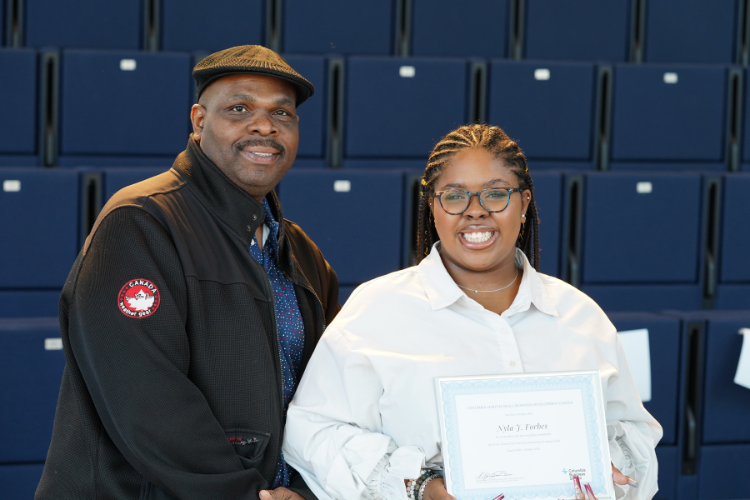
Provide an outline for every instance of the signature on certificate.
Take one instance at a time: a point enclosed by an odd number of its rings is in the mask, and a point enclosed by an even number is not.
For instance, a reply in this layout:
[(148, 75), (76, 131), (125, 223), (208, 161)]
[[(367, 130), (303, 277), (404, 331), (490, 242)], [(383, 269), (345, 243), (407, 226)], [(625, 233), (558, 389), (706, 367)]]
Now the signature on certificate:
[(481, 472), (477, 477), (477, 481), (491, 481), (495, 478), (511, 476), (514, 475), (505, 471), (495, 471), (493, 472)]

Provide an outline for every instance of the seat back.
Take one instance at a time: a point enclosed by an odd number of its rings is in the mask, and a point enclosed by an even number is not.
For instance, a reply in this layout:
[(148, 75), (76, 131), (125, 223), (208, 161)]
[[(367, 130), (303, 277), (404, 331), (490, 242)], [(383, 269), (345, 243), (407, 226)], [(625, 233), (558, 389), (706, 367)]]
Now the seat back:
[(3, 119), (0, 123), (0, 162), (4, 156), (8, 158), (8, 162), (14, 161), (18, 156), (34, 156), (37, 150), (37, 53), (29, 49), (0, 49), (0, 94), (6, 96), (13, 96), (4, 100), (3, 109)]
[(594, 61), (628, 61), (629, 55), (631, 32), (632, 0), (612, 0), (604, 2), (596, 0), (568, 0), (561, 2), (554, 0), (526, 0), (525, 9), (525, 57), (529, 59), (581, 60)]

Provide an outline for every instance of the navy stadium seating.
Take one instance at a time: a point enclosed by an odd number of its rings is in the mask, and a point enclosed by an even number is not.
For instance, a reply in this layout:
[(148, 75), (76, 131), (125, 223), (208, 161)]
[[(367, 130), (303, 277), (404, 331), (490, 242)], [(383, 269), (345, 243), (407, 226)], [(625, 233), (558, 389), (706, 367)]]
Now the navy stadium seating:
[(51, 317), (57, 316), (60, 296), (60, 290), (0, 290), (0, 318)]
[(102, 194), (102, 203), (105, 204), (115, 193), (123, 188), (142, 181), (160, 174), (166, 171), (166, 168), (110, 168), (104, 170), (102, 178), (103, 185)]
[(5, 500), (27, 500), (33, 498), (38, 484), (41, 478), (44, 466), (43, 464), (26, 464), (22, 465), (0, 465), (0, 492)]
[(608, 314), (618, 332), (647, 328), (649, 332), (649, 347), (651, 358), (651, 400), (644, 403), (645, 407), (663, 427), (664, 434), (660, 444), (665, 445), (675, 445), (677, 441), (677, 431), (678, 399), (680, 387), (680, 350), (681, 326), (679, 320), (672, 317), (662, 316), (652, 313), (627, 313), (623, 312)]
[(628, 65), (615, 66), (612, 111), (612, 142), (611, 151), (612, 169), (704, 169), (725, 170), (725, 149), (727, 69), (721, 66)]
[(114, 2), (95, 0), (25, 0), (25, 37), (27, 46), (34, 47), (53, 46), (63, 48), (87, 48), (137, 50), (141, 47), (143, 24), (143, 2), (136, 0), (125, 0)]
[(715, 306), (718, 309), (750, 309), (750, 261), (747, 257), (750, 246), (750, 232), (747, 228), (750, 217), (750, 203), (748, 196), (750, 189), (750, 174), (729, 174), (724, 177), (721, 235), (720, 244), (720, 263), (719, 282), (717, 286), (717, 298)]
[[(750, 444), (733, 444), (731, 445), (721, 445), (703, 446), (701, 450), (701, 464), (699, 470), (699, 482), (700, 486), (699, 495), (699, 500), (730, 500), (750, 498), (750, 483), (745, 475), (747, 465), (750, 461)], [(747, 426), (747, 418), (743, 425)]]
[(290, 53), (322, 54), (326, 53), (372, 55), (392, 55), (395, 36), (393, 19), (395, 8), (395, 0), (369, 0), (365, 2), (353, 2), (349, 0), (320, 0), (313, 2), (306, 0), (285, 0), (283, 4), (283, 36), (282, 51)]
[(647, 0), (646, 5), (645, 32), (644, 50), (646, 62), (696, 63), (731, 63), (735, 61), (736, 53), (735, 47), (738, 27), (737, 16), (738, 2), (732, 1), (698, 0)]
[(663, 309), (689, 310), (702, 308), (699, 271), (702, 255), (699, 251), (702, 227), (702, 180), (700, 174), (656, 173), (608, 173), (585, 173), (584, 205), (582, 226), (581, 287), (607, 311), (651, 311)]
[(190, 91), (191, 60), (188, 54), (103, 51), (65, 51), (62, 55), (60, 165), (67, 166), (87, 165), (103, 166), (118, 165), (137, 166), (171, 165), (175, 156), (185, 148), (189, 132), (189, 113), (193, 98)]
[(6, 25), (6, 5), (5, 0), (0, 0), (0, 46), (3, 46), (7, 44), (6, 37), (7, 32)]
[(742, 170), (750, 172), (750, 91), (750, 79), (747, 70), (744, 70), (744, 91), (743, 108), (740, 113), (743, 117), (742, 134), (742, 155), (741, 159), (742, 163)]
[(403, 195), (403, 172), (396, 170), (373, 171), (369, 170), (358, 170), (292, 169), (281, 182), (279, 194), (284, 210), (285, 217), (299, 224), (318, 246), (337, 274), (341, 285), (355, 285), (400, 268), (402, 255)]
[(73, 170), (49, 170), (22, 168), (0, 168), (0, 211), (3, 215), (3, 234), (0, 240), (0, 289), (61, 288), (75, 259), (79, 249), (79, 173)]
[(493, 60), (490, 67), (490, 82), (488, 88), (488, 121), (503, 128), (510, 137), (517, 141), (527, 156), (534, 161), (535, 169), (546, 165), (542, 160), (556, 160), (553, 164), (555, 168), (565, 168), (565, 162), (572, 162), (571, 167), (593, 168), (593, 151), (596, 67), (590, 63), (575, 63)]
[(474, 0), (470, 2), (458, 2), (451, 0), (413, 0), (411, 54), (415, 56), (487, 57), (502, 58), (507, 56), (509, 38), (508, 27), (510, 0)]
[(675, 446), (662, 446), (660, 445), (656, 447), (656, 452), (658, 464), (658, 486), (659, 490), (654, 497), (655, 500), (674, 500), (677, 498), (675, 493), (676, 481), (680, 466), (679, 449)]
[(412, 58), (408, 59), (351, 57), (346, 70), (345, 155), (351, 158), (426, 158), (436, 143), (447, 133), (467, 120), (467, 84), (468, 62), (460, 59), (444, 59)]
[(299, 127), (299, 143), (297, 158), (308, 160), (308, 165), (312, 159), (320, 159), (318, 167), (325, 167), (326, 138), (327, 111), (327, 70), (325, 58), (320, 56), (301, 56), (285, 55), (284, 57), (291, 66), (315, 86), (315, 92), (313, 96), (302, 104), (297, 111), (300, 118)]
[(208, 2), (204, 0), (161, 0), (161, 49), (169, 51), (206, 51), (213, 52), (235, 46), (264, 44), (265, 14), (264, 9), (266, 1), (261, 0), (224, 0), (217, 2)]
[(702, 435), (702, 444), (750, 443), (750, 426), (747, 425), (750, 414), (750, 390), (733, 382), (744, 337), (738, 333), (741, 328), (750, 328), (750, 311), (738, 312), (714, 312), (706, 312), (707, 322), (705, 341), (703, 430)]
[(563, 2), (556, 0), (525, 0), (525, 58), (533, 59), (578, 60), (623, 62), (629, 60), (632, 0), (611, 0), (604, 2), (597, 0), (567, 0)]
[(3, 104), (3, 118), (0, 122), (0, 165), (37, 165), (37, 55), (35, 51), (28, 49), (0, 49), (0, 94), (6, 97)]
[(3, 403), (0, 407), (0, 464), (39, 462), (45, 461), (50, 442), (58, 394), (65, 362), (60, 335), (58, 318), (0, 319), (0, 399)]
[(553, 276), (560, 277), (560, 265), (559, 260), (561, 240), (561, 226), (563, 213), (562, 192), (562, 184), (563, 178), (561, 172), (531, 172), (534, 184), (534, 195), (540, 218), (539, 232), (541, 272)]

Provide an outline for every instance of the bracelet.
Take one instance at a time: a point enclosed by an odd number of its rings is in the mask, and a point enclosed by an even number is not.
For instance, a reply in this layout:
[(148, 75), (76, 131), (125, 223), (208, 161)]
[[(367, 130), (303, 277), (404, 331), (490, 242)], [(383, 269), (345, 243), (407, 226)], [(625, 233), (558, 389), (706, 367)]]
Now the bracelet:
[(435, 479), (444, 477), (443, 475), (437, 471), (433, 471), (433, 473), (423, 481), (419, 490), (418, 496), (416, 500), (423, 500), (423, 496), (427, 486), (429, 482)]
[(415, 479), (408, 479), (408, 484), (406, 485), (406, 489), (407, 497), (411, 500), (417, 500), (419, 491), (421, 486), (426, 479), (430, 477), (433, 471), (427, 469), (423, 469), (420, 474), (420, 476)]

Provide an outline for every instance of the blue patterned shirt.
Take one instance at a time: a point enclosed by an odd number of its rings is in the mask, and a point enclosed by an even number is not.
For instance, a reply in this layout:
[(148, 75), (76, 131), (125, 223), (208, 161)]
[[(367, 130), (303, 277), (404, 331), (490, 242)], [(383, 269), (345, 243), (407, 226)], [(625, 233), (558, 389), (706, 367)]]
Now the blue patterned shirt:
[[(295, 292), (293, 283), (287, 279), (277, 265), (277, 252), (279, 224), (272, 215), (268, 202), (264, 199), (263, 204), (265, 211), (265, 224), (268, 228), (268, 236), (261, 251), (254, 235), (249, 252), (256, 262), (262, 265), (267, 273), (274, 295), (274, 303), (283, 380), (284, 414), (295, 392), (298, 382), (298, 373), (302, 360), (304, 344), (304, 327)], [(290, 472), (282, 453), (279, 459), (276, 476), (271, 488), (289, 486)]]

